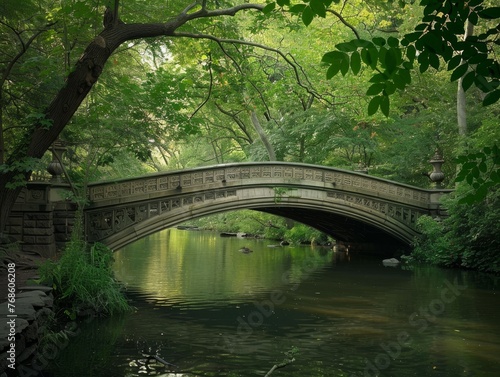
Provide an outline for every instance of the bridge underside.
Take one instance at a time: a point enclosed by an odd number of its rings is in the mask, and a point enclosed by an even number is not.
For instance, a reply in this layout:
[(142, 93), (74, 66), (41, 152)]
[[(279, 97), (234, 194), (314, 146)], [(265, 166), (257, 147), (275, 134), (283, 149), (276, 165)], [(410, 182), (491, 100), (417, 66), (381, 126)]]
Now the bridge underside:
[(292, 195), (276, 198), (274, 190), (268, 187), (256, 187), (191, 194), (168, 200), (162, 199), (109, 208), (87, 211), (87, 235), (89, 241), (100, 241), (115, 249), (122, 247), (138, 239), (166, 228), (173, 227), (189, 220), (217, 213), (242, 209), (253, 209), (289, 218), (313, 227), (331, 236), (335, 239), (348, 243), (352, 248), (373, 251), (398, 248), (409, 245), (416, 233), (412, 226), (420, 213), (414, 209), (393, 205), (378, 205), (378, 200), (357, 200), (353, 197), (339, 197), (334, 193), (329, 196), (327, 192), (313, 189), (295, 189)]
[(256, 210), (283, 217), (288, 218), (312, 227), (330, 236), (336, 240), (341, 241), (346, 245), (350, 245), (351, 249), (365, 251), (385, 253), (397, 250), (408, 249), (408, 244), (380, 229), (365, 222), (342, 215), (330, 212), (312, 209), (276, 207), (275, 208), (257, 209)]

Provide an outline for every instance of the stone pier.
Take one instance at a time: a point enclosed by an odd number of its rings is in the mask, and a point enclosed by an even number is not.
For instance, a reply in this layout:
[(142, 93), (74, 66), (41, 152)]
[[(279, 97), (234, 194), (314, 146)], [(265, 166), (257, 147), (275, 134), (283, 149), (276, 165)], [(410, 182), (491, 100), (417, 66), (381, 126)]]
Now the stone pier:
[(5, 232), (12, 241), (19, 242), (20, 248), (23, 252), (39, 255), (43, 257), (53, 257), (57, 250), (61, 249), (69, 239), (74, 223), (76, 205), (64, 199), (62, 192), (69, 188), (64, 185), (55, 186), (50, 183), (41, 182), (39, 183), (29, 183), (19, 196), (11, 213)]

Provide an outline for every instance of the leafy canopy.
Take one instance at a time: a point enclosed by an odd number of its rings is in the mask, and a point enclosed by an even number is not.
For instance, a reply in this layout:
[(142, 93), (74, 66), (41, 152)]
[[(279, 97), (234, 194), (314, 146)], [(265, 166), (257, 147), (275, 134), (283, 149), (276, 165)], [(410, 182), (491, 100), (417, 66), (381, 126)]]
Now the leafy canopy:
[[(390, 97), (398, 89), (403, 90), (411, 83), (412, 71), (417, 65), (421, 74), (432, 68), (438, 70), (444, 64), (451, 73), (451, 80), (455, 81), (463, 77), (462, 85), (465, 91), (474, 85), (484, 93), (483, 105), (491, 105), (500, 99), (500, 66), (495, 54), (499, 44), (499, 36), (498, 20), (500, 16), (500, 7), (490, 6), (483, 0), (423, 0), (419, 3), (423, 8), (423, 16), (414, 30), (406, 34), (401, 38), (376, 36), (370, 39), (357, 38), (350, 41), (337, 44), (336, 49), (324, 54), (322, 61), (328, 65), (326, 76), (329, 79), (340, 73), (345, 76), (349, 71), (356, 75), (360, 72), (363, 64), (374, 71), (370, 80), (371, 84), (366, 93), (371, 99), (368, 106), (369, 116), (380, 110), (384, 115), (389, 116)], [(267, 5), (264, 11), (271, 12), (277, 5), (300, 17), (304, 25), (309, 25), (315, 17), (325, 17), (330, 13), (343, 17), (333, 9), (338, 0), (304, 0), (296, 5), (289, 0), (278, 0)], [(475, 26), (480, 32), (476, 35), (469, 35), (463, 39), (469, 24)], [(402, 0), (398, 2), (401, 8), (405, 7), (406, 1)]]

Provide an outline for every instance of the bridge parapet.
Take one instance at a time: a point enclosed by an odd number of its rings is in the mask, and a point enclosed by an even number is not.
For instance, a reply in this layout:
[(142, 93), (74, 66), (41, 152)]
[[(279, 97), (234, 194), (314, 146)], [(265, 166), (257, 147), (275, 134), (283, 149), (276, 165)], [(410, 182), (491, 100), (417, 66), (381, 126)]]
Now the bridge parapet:
[(266, 185), (275, 186), (308, 186), (367, 195), (373, 197), (378, 197), (421, 207), (427, 207), (434, 191), (422, 189), (359, 173), (338, 169), (304, 164), (286, 163), (271, 163), (261, 162), (255, 163), (229, 164), (149, 175), (137, 178), (107, 182), (96, 183), (89, 186), (88, 196), (91, 202), (100, 205), (113, 205), (123, 202), (146, 200), (159, 196), (164, 196), (166, 192), (176, 191), (186, 193), (223, 187), (248, 186), (254, 184), (258, 186)]

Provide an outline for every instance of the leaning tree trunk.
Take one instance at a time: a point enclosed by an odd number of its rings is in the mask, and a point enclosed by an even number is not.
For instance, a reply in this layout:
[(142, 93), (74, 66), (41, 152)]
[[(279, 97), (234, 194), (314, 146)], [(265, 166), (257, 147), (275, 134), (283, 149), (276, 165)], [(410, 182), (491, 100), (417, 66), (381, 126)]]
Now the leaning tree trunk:
[[(88, 46), (76, 64), (74, 71), (68, 76), (65, 85), (58, 93), (47, 109), (44, 122), (33, 125), (32, 129), (17, 146), (7, 161), (7, 165), (12, 166), (13, 162), (23, 161), (27, 158), (41, 158), (68, 123), (99, 77), (109, 57), (122, 43), (132, 40), (164, 36), (176, 36), (175, 31), (181, 26), (194, 19), (224, 16), (233, 16), (240, 11), (248, 9), (262, 10), (264, 5), (247, 3), (224, 9), (208, 10), (204, 1), (201, 10), (189, 13), (196, 4), (190, 5), (176, 17), (165, 23), (135, 24), (125, 24), (118, 19), (118, 1), (115, 0), (115, 11), (110, 13), (110, 8), (106, 10), (104, 20), (105, 28)], [(25, 182), (29, 179), (31, 172), (19, 170), (0, 173), (0, 236), (4, 230), (13, 205), (22, 188), (22, 184), (12, 189), (12, 184), (21, 177)]]

